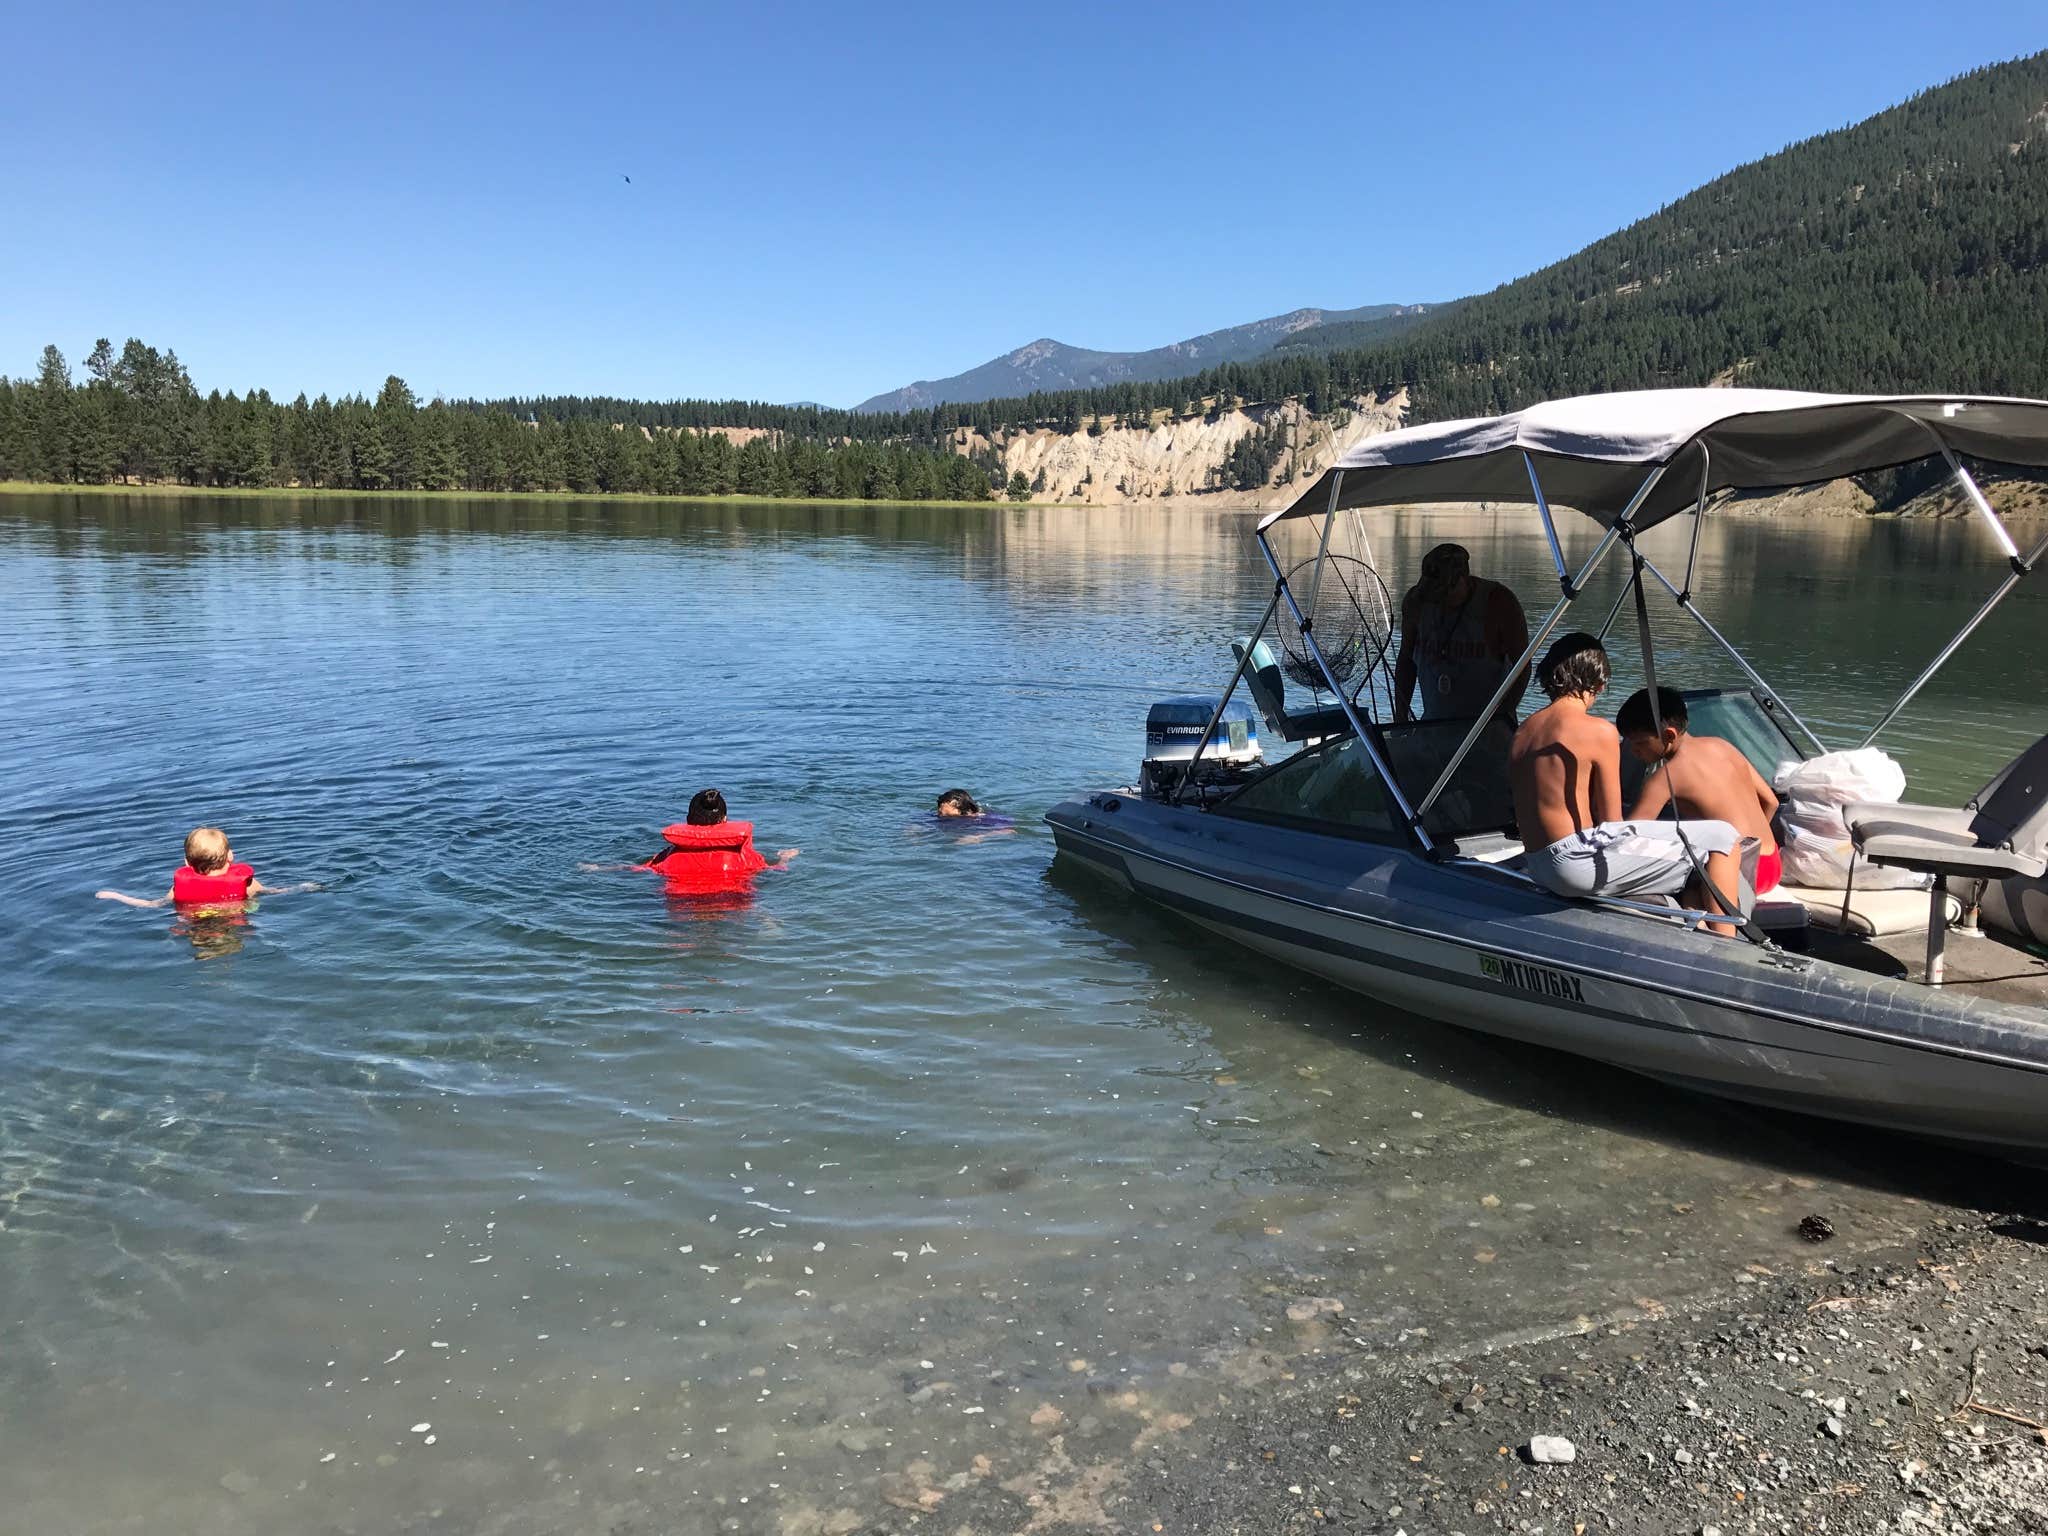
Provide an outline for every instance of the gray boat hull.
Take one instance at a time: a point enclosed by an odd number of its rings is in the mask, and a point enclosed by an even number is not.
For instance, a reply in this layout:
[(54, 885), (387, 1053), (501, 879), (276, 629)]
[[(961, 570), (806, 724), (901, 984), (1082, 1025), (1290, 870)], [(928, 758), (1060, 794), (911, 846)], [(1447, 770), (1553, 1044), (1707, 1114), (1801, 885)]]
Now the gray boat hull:
[(1126, 888), (1273, 959), (1428, 1019), (1561, 1050), (1726, 1097), (1966, 1143), (2032, 1161), (2048, 1155), (2048, 1017), (2043, 1011), (1934, 989), (1817, 960), (1773, 955), (1753, 946), (1649, 919), (1555, 900), (1505, 876), (1461, 864), (1440, 865), (1407, 850), (1113, 795), (1061, 803), (1047, 815), (1061, 853)]

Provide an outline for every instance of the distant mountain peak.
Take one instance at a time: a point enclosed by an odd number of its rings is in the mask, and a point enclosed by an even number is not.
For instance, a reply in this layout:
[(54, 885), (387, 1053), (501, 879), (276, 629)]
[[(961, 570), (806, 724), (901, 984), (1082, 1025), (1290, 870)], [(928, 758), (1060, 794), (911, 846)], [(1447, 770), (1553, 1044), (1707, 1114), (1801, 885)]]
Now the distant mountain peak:
[(1374, 305), (1346, 310), (1303, 308), (1246, 324), (1196, 336), (1144, 351), (1098, 351), (1077, 347), (1043, 336), (966, 372), (945, 378), (920, 381), (874, 396), (854, 408), (862, 413), (924, 409), (941, 403), (966, 402), (1172, 378), (1227, 362), (1245, 362), (1264, 355), (1297, 333), (1331, 324), (1364, 325), (1386, 322), (1392, 329), (1438, 305)]

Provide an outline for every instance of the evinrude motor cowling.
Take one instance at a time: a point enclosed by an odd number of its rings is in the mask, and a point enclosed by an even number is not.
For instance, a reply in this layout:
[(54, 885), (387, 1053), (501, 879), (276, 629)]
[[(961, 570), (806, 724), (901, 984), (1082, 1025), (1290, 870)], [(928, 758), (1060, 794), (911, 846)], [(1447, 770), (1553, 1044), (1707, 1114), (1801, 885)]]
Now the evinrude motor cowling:
[(1192, 696), (1156, 701), (1148, 710), (1140, 786), (1145, 799), (1174, 798), (1186, 777), (1189, 798), (1207, 800), (1227, 790), (1263, 764), (1255, 716), (1247, 704), (1234, 698), (1226, 707), (1190, 775), (1187, 768), (1217, 707), (1216, 698)]

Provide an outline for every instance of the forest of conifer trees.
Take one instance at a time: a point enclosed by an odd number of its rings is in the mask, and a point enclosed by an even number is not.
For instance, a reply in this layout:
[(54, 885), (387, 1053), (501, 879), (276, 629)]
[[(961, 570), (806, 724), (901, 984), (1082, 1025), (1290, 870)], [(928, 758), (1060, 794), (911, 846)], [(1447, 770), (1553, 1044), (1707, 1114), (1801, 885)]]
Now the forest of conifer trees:
[(966, 456), (925, 444), (822, 440), (766, 429), (738, 443), (724, 432), (609, 423), (589, 414), (562, 420), (547, 414), (420, 403), (401, 378), (389, 377), (378, 396), (276, 402), (265, 392), (198, 395), (177, 356), (131, 339), (118, 354), (102, 339), (88, 358), (86, 379), (77, 382), (56, 346), (45, 347), (36, 379), (0, 382), (0, 479), (50, 483), (166, 482), (196, 487), (296, 487), (376, 491), (556, 492), (701, 496), (741, 495), (898, 500), (985, 500), (993, 494), (1001, 476), (992, 455)]

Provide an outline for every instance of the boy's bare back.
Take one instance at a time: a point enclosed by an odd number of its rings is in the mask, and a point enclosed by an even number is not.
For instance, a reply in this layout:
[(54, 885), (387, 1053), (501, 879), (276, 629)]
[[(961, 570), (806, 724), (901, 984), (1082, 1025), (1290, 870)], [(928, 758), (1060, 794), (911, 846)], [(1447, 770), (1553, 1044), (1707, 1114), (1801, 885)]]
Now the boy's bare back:
[(1744, 754), (1723, 738), (1685, 733), (1678, 737), (1678, 746), (1646, 780), (1634, 814), (1647, 820), (1661, 815), (1676, 790), (1677, 814), (1681, 819), (1713, 819), (1728, 822), (1745, 838), (1756, 838), (1765, 856), (1776, 849), (1769, 822), (1778, 807), (1775, 795)]
[(1548, 846), (1601, 823), (1620, 819), (1619, 762), (1620, 736), (1612, 724), (1591, 714), (1578, 697), (1566, 696), (1535, 712), (1517, 731), (1508, 756), (1519, 830), (1525, 844), (1532, 848)]

